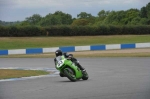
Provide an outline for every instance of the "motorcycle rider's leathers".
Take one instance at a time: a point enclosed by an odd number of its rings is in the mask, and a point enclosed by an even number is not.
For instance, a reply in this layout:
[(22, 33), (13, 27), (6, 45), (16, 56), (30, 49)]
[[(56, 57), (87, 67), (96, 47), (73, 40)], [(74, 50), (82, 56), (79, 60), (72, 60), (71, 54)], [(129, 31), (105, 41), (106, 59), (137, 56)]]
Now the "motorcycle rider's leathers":
[[(84, 69), (80, 64), (78, 60), (77, 62), (77, 59), (73, 57), (73, 55), (72, 54), (64, 53), (62, 54), (66, 57), (65, 58), (69, 59), (74, 63), (76, 63), (74, 64), (80, 68), (80, 70), (84, 70)], [(55, 57), (54, 62), (56, 67), (56, 61), (57, 61)]]

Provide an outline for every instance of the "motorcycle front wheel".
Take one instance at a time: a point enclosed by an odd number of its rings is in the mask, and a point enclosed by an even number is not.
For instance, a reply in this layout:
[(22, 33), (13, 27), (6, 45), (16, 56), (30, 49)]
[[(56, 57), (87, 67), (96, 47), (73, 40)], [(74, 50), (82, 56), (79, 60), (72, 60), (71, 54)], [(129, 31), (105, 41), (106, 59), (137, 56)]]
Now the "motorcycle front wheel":
[(71, 81), (74, 82), (77, 80), (75, 76), (75, 74), (72, 69), (68, 68), (67, 67), (64, 71), (65, 76)]

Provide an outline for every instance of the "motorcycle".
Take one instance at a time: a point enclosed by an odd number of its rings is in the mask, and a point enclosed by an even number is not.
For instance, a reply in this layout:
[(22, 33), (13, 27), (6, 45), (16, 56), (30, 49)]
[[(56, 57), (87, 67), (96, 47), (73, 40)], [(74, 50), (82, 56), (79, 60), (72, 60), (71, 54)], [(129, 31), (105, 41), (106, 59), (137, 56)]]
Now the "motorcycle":
[(75, 65), (71, 60), (64, 57), (64, 55), (56, 57), (57, 62), (56, 63), (56, 69), (60, 71), (60, 73), (64, 75), (64, 77), (67, 77), (70, 81), (74, 82), (81, 79), (86, 80), (89, 78), (88, 74), (85, 70), (84, 74), (78, 67), (78, 66)]

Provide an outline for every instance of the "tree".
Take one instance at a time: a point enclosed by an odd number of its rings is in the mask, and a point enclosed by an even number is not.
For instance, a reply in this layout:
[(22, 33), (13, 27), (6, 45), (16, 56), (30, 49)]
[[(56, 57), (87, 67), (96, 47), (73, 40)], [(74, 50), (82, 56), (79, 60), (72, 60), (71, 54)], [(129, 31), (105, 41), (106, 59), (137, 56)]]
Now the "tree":
[(130, 23), (132, 25), (140, 25), (141, 23), (140, 22), (141, 18), (139, 17), (135, 17), (135, 19), (134, 17)]
[(71, 24), (73, 20), (72, 21), (72, 16), (69, 14), (64, 13), (60, 11), (57, 11), (53, 14), (50, 13), (44, 17), (39, 23), (41, 26), (57, 25), (70, 25)]
[(107, 15), (111, 12), (109, 11), (102, 10), (98, 13), (98, 17), (101, 17), (99, 18), (104, 17), (109, 16)]
[(61, 11), (56, 11), (53, 15), (57, 17), (57, 19), (58, 17), (60, 21), (61, 19), (61, 24), (63, 24), (68, 25), (72, 23), (72, 16), (69, 14), (64, 13)]
[(29, 22), (31, 25), (36, 25), (42, 18), (39, 14), (35, 14), (30, 17), (27, 17), (25, 21)]
[(150, 1), (146, 6), (147, 16), (149, 20), (150, 18)]
[(77, 19), (73, 21), (72, 25), (75, 26), (75, 25), (80, 26), (78, 25), (84, 26), (89, 24), (89, 21), (86, 19)]
[(21, 22), (19, 25), (22, 26), (26, 26), (30, 25), (30, 23), (26, 21)]
[(111, 11), (108, 15), (104, 20), (103, 23), (106, 24), (112, 24), (114, 20), (115, 22), (116, 18), (116, 12), (115, 11)]
[(1, 21), (0, 19), (0, 25), (5, 26), (12, 26), (17, 25), (21, 23), (21, 21), (9, 22)]
[(140, 11), (140, 17), (143, 18), (147, 18), (147, 12), (146, 7), (142, 7)]
[(130, 20), (128, 21), (133, 21), (131, 20), (138, 16), (140, 15), (139, 12), (139, 10), (137, 9), (130, 9), (126, 11), (126, 17)]
[(140, 23), (143, 25), (147, 25), (148, 23), (148, 19), (146, 18), (141, 18)]
[(140, 13), (140, 17), (143, 18), (149, 18), (150, 20), (150, 4), (149, 2), (146, 6), (145, 8), (145, 6), (141, 8)]
[(81, 12), (81, 13), (77, 15), (77, 18), (81, 19), (88, 18), (92, 17), (92, 15), (85, 12)]

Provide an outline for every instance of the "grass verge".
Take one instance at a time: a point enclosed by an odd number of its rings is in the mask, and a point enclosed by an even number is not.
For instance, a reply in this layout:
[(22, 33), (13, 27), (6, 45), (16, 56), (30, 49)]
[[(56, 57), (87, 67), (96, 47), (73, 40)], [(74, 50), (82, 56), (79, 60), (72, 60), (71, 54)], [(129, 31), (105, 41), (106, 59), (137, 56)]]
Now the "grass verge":
[(114, 36), (110, 35), (112, 36), (80, 36), (62, 37), (0, 37), (0, 49), (17, 49), (34, 48), (47, 48), (52, 47), (69, 46), (80, 46), (89, 45), (106, 44), (116, 44), (133, 43), (139, 43), (150, 42), (150, 35), (112, 35)]
[(39, 70), (22, 70), (8, 69), (0, 69), (0, 79), (5, 79), (14, 78), (27, 77), (33, 76), (46, 75), (50, 73), (45, 71)]

